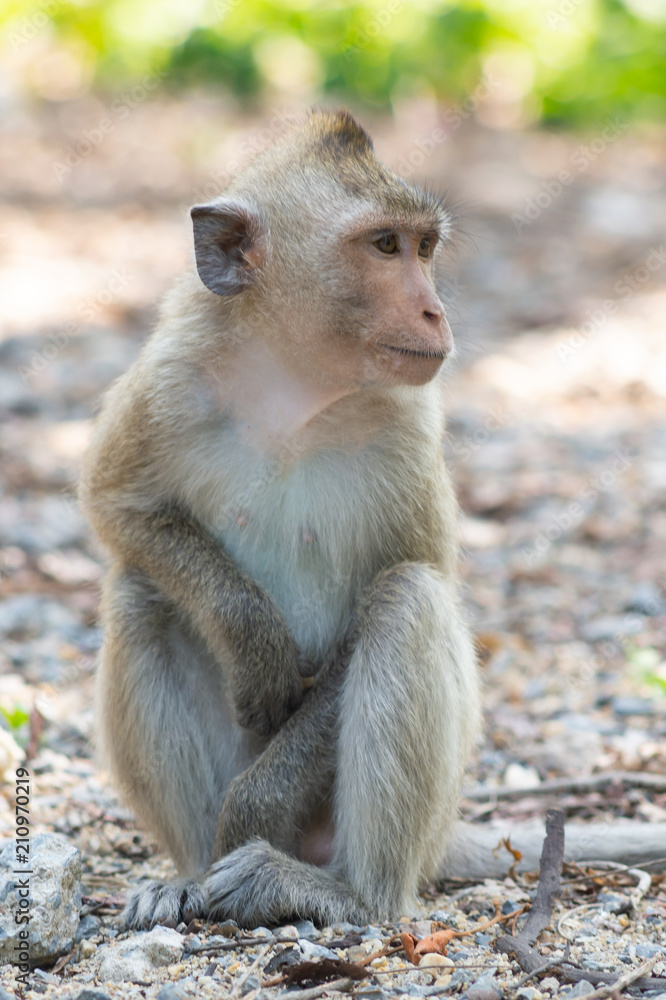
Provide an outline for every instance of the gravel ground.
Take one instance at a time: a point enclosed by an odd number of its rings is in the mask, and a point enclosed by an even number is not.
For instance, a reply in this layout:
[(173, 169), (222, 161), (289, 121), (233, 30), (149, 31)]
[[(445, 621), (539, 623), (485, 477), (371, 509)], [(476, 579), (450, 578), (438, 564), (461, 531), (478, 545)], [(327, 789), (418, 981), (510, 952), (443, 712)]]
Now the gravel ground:
[[(532, 788), (518, 799), (463, 799), (463, 815), (480, 823), (534, 818), (556, 805), (569, 821), (666, 820), (666, 790), (638, 788), (625, 778), (604, 788), (544, 795), (536, 787), (545, 781), (608, 772), (666, 773), (666, 459), (666, 343), (664, 339), (666, 182), (662, 134), (626, 133), (595, 159), (527, 225), (520, 222), (549, 179), (581, 149), (581, 137), (498, 131), (469, 122), (432, 154), (423, 171), (466, 204), (466, 243), (451, 283), (451, 313), (460, 348), (457, 370), (447, 380), (449, 423), (445, 447), (461, 502), (465, 599), (484, 663), (487, 728), (466, 783)], [(471, 1000), (515, 995), (523, 972), (492, 945), (503, 924), (480, 930), (497, 911), (511, 914), (534, 895), (535, 879), (523, 876), (471, 885), (450, 883), (427, 887), (419, 909), (392, 927), (240, 931), (232, 927), (180, 927), (170, 946), (175, 957), (135, 983), (99, 979), (113, 945), (147, 937), (118, 931), (120, 899), (136, 878), (168, 876), (171, 865), (125, 811), (92, 759), (92, 678), (100, 637), (95, 611), (103, 559), (75, 508), (73, 489), (100, 394), (135, 356), (154, 319), (156, 299), (187, 260), (189, 232), (182, 211), (259, 127), (203, 95), (186, 101), (143, 104), (114, 135), (60, 181), (52, 163), (100, 111), (93, 99), (28, 113), (11, 105), (0, 127), (14, 141), (1, 145), (0, 293), (4, 314), (0, 345), (0, 637), (0, 703), (14, 726), (0, 730), (0, 769), (8, 778), (0, 797), (0, 838), (13, 833), (13, 775), (18, 755), (29, 751), (34, 829), (62, 833), (82, 850), (85, 933), (64, 968), (34, 974), (25, 992), (10, 965), (0, 969), (0, 981), (9, 994), (76, 997), (83, 987), (102, 989), (109, 997), (156, 996), (165, 983), (177, 984), (183, 996), (275, 996), (287, 986), (265, 986), (297, 960), (323, 957), (318, 947), (332, 943), (334, 957), (357, 963), (409, 929), (418, 939), (441, 927), (474, 932), (450, 942), (446, 963), (429, 972), (410, 964), (403, 950), (371, 961), (372, 976), (353, 984), (357, 995), (452, 993), (471, 986)], [(570, 868), (551, 923), (538, 942), (545, 963), (565, 954), (583, 969), (622, 974), (657, 956), (651, 975), (666, 977), (666, 880), (652, 868), (650, 885), (636, 902), (634, 876), (607, 873), (582, 883)], [(380, 154), (395, 162), (430, 128), (426, 113), (417, 108), (395, 133), (385, 121), (373, 124)], [(522, 1000), (565, 995), (572, 989), (554, 967), (520, 987)]]

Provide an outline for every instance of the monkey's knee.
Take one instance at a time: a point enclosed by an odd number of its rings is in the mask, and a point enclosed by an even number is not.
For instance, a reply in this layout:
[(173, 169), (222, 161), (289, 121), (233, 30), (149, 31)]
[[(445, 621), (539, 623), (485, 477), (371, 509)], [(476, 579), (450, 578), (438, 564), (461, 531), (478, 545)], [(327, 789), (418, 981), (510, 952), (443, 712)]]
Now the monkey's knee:
[(397, 629), (405, 632), (437, 621), (447, 603), (455, 605), (455, 588), (438, 570), (428, 565), (412, 562), (403, 562), (383, 571), (376, 577), (361, 602), (361, 624), (366, 628), (389, 629), (391, 633)]
[(181, 871), (190, 875), (201, 871), (208, 865), (214, 841), (216, 823), (225, 788), (243, 757), (242, 744), (225, 751), (222, 736), (229, 728), (231, 715), (222, 690), (204, 655), (178, 626), (165, 603), (150, 586), (143, 587), (137, 573), (116, 576), (106, 594), (107, 630), (97, 684), (98, 744), (118, 790), (142, 822), (167, 849)]
[(425, 680), (431, 668), (440, 668), (451, 659), (441, 654), (448, 651), (460, 664), (462, 670), (475, 672), (473, 647), (466, 627), (460, 613), (455, 585), (435, 568), (425, 564), (405, 562), (379, 573), (365, 594), (359, 609), (359, 645), (368, 661), (385, 667), (394, 676), (401, 674), (408, 663), (419, 663), (419, 673), (412, 681)]

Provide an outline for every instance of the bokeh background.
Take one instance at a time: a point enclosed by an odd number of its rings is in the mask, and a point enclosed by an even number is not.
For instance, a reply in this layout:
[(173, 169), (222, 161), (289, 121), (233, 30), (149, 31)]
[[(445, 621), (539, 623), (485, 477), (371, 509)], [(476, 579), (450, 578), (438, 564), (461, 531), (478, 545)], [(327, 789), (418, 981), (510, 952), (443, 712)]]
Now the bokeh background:
[[(459, 348), (457, 369), (447, 382), (450, 418), (445, 448), (461, 499), (465, 598), (486, 675), (487, 734), (472, 767), (469, 782), (535, 788), (546, 781), (607, 771), (666, 771), (666, 428), (666, 244), (666, 3), (662, 0), (379, 0), (365, 3), (250, 0), (42, 0), (5, 2), (0, 13), (0, 457), (0, 768), (11, 778), (13, 763), (27, 755), (36, 776), (35, 823), (76, 837), (87, 858), (89, 885), (126, 885), (133, 866), (158, 864), (90, 760), (92, 674), (100, 639), (95, 610), (103, 559), (78, 513), (73, 491), (92, 420), (104, 389), (132, 362), (155, 321), (158, 298), (192, 257), (188, 206), (221, 193), (234, 170), (310, 105), (348, 105), (373, 134), (381, 157), (404, 175), (448, 192), (461, 236), (447, 275), (449, 310)], [(609, 787), (556, 797), (571, 817), (665, 819), (666, 794), (617, 779)], [(509, 802), (467, 800), (465, 814), (486, 822), (501, 811), (520, 817), (540, 813), (554, 799), (534, 793)], [(10, 791), (0, 798), (0, 827), (12, 821)]]

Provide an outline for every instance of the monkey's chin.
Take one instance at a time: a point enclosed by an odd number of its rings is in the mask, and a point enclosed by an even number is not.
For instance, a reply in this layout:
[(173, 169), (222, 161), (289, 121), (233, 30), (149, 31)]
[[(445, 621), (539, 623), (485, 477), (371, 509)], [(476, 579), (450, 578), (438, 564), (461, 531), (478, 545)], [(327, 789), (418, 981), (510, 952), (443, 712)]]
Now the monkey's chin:
[(406, 385), (415, 386), (424, 385), (433, 380), (439, 373), (445, 358), (433, 356), (429, 357), (407, 356), (402, 356), (391, 358), (387, 365), (385, 358), (381, 368), (381, 383), (392, 385)]
[(423, 385), (433, 380), (438, 373), (446, 357), (445, 352), (429, 353), (380, 342), (376, 345), (374, 353), (374, 360), (376, 367), (381, 373), (381, 381), (389, 384), (418, 386)]

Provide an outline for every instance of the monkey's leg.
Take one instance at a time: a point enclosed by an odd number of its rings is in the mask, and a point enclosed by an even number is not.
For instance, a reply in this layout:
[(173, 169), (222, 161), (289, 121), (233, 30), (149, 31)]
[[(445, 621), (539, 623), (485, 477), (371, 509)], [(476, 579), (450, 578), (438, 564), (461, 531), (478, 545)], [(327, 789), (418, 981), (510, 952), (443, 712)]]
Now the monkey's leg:
[[(341, 684), (335, 731), (328, 730), (331, 744), (337, 743), (335, 781), (335, 859), (330, 871), (302, 863), (277, 848), (269, 826), (270, 808), (260, 805), (261, 823), (245, 825), (247, 842), (213, 865), (204, 883), (211, 917), (232, 916), (242, 924), (274, 923), (297, 916), (323, 924), (346, 920), (357, 922), (388, 917), (411, 907), (420, 879), (438, 871), (456, 811), (461, 777), (479, 722), (478, 680), (472, 643), (459, 615), (453, 585), (435, 570), (421, 564), (400, 564), (376, 579), (360, 608), (356, 644)], [(270, 793), (278, 829), (285, 821), (279, 810), (285, 805), (288, 818), (292, 782), (300, 783), (308, 744), (299, 725), (318, 704), (305, 702), (270, 746), (280, 748), (281, 766), (273, 769), (274, 783)], [(252, 800), (252, 785), (240, 778), (232, 793)], [(295, 771), (290, 765), (288, 730), (299, 762)], [(321, 726), (319, 740), (325, 743), (326, 725)], [(237, 828), (228, 846), (240, 840)], [(224, 843), (222, 831), (218, 831), (218, 844)], [(320, 717), (326, 716), (322, 697)]]
[(194, 640), (156, 589), (139, 572), (111, 573), (106, 586), (105, 640), (97, 686), (97, 717), (102, 756), (112, 772), (118, 790), (142, 822), (168, 850), (185, 878), (169, 883), (149, 883), (140, 887), (128, 904), (124, 917), (129, 926), (148, 926), (158, 921), (187, 919), (203, 913), (203, 896), (199, 881), (210, 860), (219, 809), (229, 782), (261, 750), (261, 743), (237, 727), (218, 666), (206, 649)]

